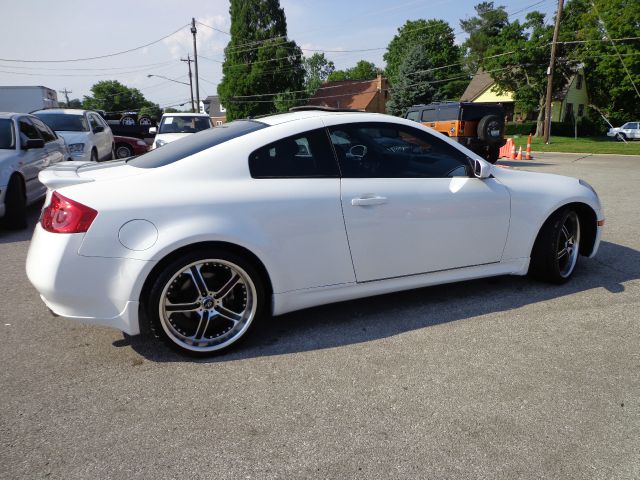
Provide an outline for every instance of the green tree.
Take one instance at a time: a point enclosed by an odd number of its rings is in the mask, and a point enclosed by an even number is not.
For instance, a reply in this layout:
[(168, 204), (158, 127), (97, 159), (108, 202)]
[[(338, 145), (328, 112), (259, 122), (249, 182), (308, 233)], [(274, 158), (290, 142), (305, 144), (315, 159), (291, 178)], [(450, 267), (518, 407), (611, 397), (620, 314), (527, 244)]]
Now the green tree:
[(279, 0), (231, 0), (230, 5), (231, 27), (231, 38), (225, 50), (225, 60), (223, 64), (223, 77), (218, 87), (218, 94), (222, 103), (227, 107), (227, 120), (270, 113), (277, 110), (274, 92), (297, 92), (303, 89), (305, 71), (302, 59), (302, 52), (295, 42), (287, 39), (287, 29), (284, 11), (280, 6)]
[(307, 95), (312, 96), (334, 71), (335, 70), (335, 66), (333, 62), (327, 59), (323, 53), (316, 52), (309, 57), (304, 59), (305, 75), (305, 88)]
[(158, 104), (154, 104), (150, 102), (146, 102), (148, 103), (140, 109), (139, 114), (140, 116), (144, 115), (149, 117), (157, 121), (161, 118), (163, 112)]
[[(546, 25), (544, 15), (539, 12), (530, 12), (523, 23), (517, 20), (505, 26), (493, 40), (492, 44), (486, 51), (488, 56), (506, 54), (492, 58), (484, 58), (484, 68), (491, 74), (500, 92), (513, 92), (516, 111), (538, 111), (536, 136), (541, 136), (547, 85), (547, 73), (553, 29), (553, 25)], [(571, 68), (566, 60), (559, 56), (557, 60), (554, 75), (553, 91), (558, 92), (563, 89), (571, 75)]]
[(414, 46), (401, 65), (398, 72), (398, 78), (397, 83), (393, 85), (391, 98), (387, 105), (387, 109), (390, 114), (399, 116), (403, 115), (410, 106), (421, 103), (431, 103), (435, 90), (431, 83), (433, 80), (432, 64), (426, 52), (419, 46)]
[(60, 107), (60, 108), (81, 109), (83, 108), (82, 101), (79, 99), (70, 99), (68, 104), (65, 102), (58, 102)]
[(499, 35), (503, 28), (508, 25), (508, 14), (503, 6), (495, 7), (493, 2), (483, 2), (475, 5), (476, 16), (465, 20), (460, 20), (460, 25), (463, 31), (467, 33), (468, 37), (462, 45), (464, 50), (468, 68), (470, 72), (475, 73), (483, 64), (483, 58), (489, 48), (492, 44), (495, 37)]
[(128, 87), (115, 80), (105, 80), (94, 84), (91, 88), (92, 96), (84, 96), (83, 104), (83, 108), (87, 109), (111, 111), (119, 111), (138, 110), (150, 104), (138, 89)]
[(364, 60), (359, 60), (355, 66), (345, 70), (337, 70), (330, 74), (328, 78), (329, 81), (356, 80), (370, 80), (375, 79), (381, 70), (377, 68), (374, 63)]
[[(400, 80), (399, 73), (400, 67), (407, 56), (416, 45), (422, 48), (433, 65), (436, 90), (436, 97), (442, 99), (454, 99), (460, 96), (468, 82), (460, 82), (463, 72), (460, 64), (461, 58), (460, 47), (456, 45), (454, 32), (447, 22), (433, 19), (427, 20), (420, 19), (413, 21), (408, 21), (400, 28), (388, 46), (384, 58), (386, 65), (385, 73), (393, 88)], [(450, 84), (452, 80), (457, 82), (454, 84)]]
[[(604, 113), (612, 123), (617, 125), (640, 118), (640, 99), (635, 89), (640, 89), (640, 56), (638, 52), (640, 45), (639, 40), (615, 41), (615, 45), (602, 39), (637, 37), (640, 30), (640, 2), (623, 0), (570, 0), (566, 6), (560, 32), (560, 41), (580, 40), (585, 43), (561, 45), (559, 52), (561, 56), (569, 57), (577, 65), (582, 65), (585, 76), (585, 82), (591, 103)], [(599, 119), (599, 115), (592, 110), (591, 115)]]

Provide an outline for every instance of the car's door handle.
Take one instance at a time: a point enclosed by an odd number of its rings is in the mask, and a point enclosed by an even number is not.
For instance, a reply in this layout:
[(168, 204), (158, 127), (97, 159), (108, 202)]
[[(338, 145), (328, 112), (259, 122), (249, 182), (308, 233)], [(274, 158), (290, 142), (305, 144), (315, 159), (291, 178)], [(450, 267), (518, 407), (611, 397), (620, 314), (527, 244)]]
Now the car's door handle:
[(387, 197), (377, 196), (372, 196), (370, 197), (353, 198), (351, 201), (352, 206), (365, 206), (385, 204), (387, 201)]

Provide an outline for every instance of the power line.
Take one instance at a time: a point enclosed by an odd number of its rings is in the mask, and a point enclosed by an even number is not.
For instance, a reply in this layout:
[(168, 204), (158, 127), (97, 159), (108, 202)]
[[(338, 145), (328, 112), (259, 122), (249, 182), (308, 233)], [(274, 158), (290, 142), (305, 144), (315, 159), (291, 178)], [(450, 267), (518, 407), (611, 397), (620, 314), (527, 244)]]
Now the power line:
[(130, 49), (100, 56), (80, 58), (70, 59), (48, 60), (33, 60), (11, 59), (0, 58), (0, 61), (8, 62), (27, 63), (59, 63), (76, 62), (108, 58), (128, 53), (142, 49), (158, 43), (168, 38), (177, 33), (187, 26), (189, 24), (185, 24), (173, 32), (149, 43)]
[(174, 59), (169, 61), (161, 62), (151, 64), (137, 65), (133, 65), (124, 67), (96, 68), (72, 68), (66, 67), (52, 68), (48, 68), (37, 66), (7, 65), (0, 65), (0, 68), (7, 68), (27, 70), (62, 71), (104, 71), (125, 70), (125, 69), (162, 66), (175, 63)]

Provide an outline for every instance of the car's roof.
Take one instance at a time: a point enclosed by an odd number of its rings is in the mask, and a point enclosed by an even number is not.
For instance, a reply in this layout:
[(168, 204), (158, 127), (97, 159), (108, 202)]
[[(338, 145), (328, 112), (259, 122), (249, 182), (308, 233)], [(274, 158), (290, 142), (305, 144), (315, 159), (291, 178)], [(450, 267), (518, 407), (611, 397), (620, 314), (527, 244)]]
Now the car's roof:
[(199, 113), (181, 112), (178, 112), (174, 113), (164, 113), (163, 116), (187, 116), (191, 117), (195, 116), (202, 117), (209, 117), (209, 115), (205, 113)]
[(44, 109), (42, 110), (35, 111), (31, 114), (45, 114), (52, 113), (59, 114), (78, 115), (82, 115), (87, 112), (91, 110), (75, 109)]
[[(380, 119), (381, 114), (377, 114), (368, 112), (348, 111), (336, 111), (314, 110), (302, 110), (260, 117), (255, 118), (258, 121), (270, 125), (274, 125), (308, 118), (338, 116), (362, 116), (363, 121), (366, 121), (376, 119)], [(390, 116), (384, 116), (388, 118)]]
[(31, 115), (26, 113), (12, 112), (0, 112), (0, 118), (3, 119), (12, 119), (19, 116), (29, 116)]

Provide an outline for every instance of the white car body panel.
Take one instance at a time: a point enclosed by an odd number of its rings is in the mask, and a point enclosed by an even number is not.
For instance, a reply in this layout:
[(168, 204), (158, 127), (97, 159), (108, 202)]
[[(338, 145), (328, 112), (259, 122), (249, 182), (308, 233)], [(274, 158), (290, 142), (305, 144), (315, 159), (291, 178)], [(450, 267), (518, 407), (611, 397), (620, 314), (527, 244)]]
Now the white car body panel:
[[(373, 114), (298, 112), (259, 119), (269, 126), (158, 168), (139, 168), (120, 162), (79, 168), (78, 162), (40, 173), (40, 179), (51, 188), (100, 212), (86, 234), (54, 234), (37, 225), (27, 260), (27, 275), (53, 312), (87, 322), (114, 327), (133, 335), (140, 331), (137, 307), (144, 283), (155, 265), (177, 249), (202, 242), (226, 242), (245, 248), (263, 262), (273, 289), (272, 313), (277, 314), (326, 303), (436, 284), (502, 274), (526, 275), (532, 245), (542, 223), (558, 206), (575, 201), (592, 206), (599, 220), (604, 217), (596, 194), (575, 179), (493, 168), (495, 178), (399, 179), (395, 184), (377, 179), (255, 179), (250, 176), (248, 158), (251, 152), (277, 139), (344, 121), (386, 121), (418, 128), (440, 138), (474, 158), (478, 157), (449, 139), (408, 120)], [(349, 206), (352, 195), (384, 191), (392, 201), (383, 208)], [(408, 190), (424, 190), (420, 207), (413, 206)], [(387, 232), (372, 224), (382, 220), (392, 226)], [(357, 239), (353, 242), (346, 236), (350, 223)], [(367, 253), (367, 238), (375, 237), (377, 241)], [(436, 233), (419, 221), (434, 221)], [(436, 201), (441, 197), (453, 201)]]

